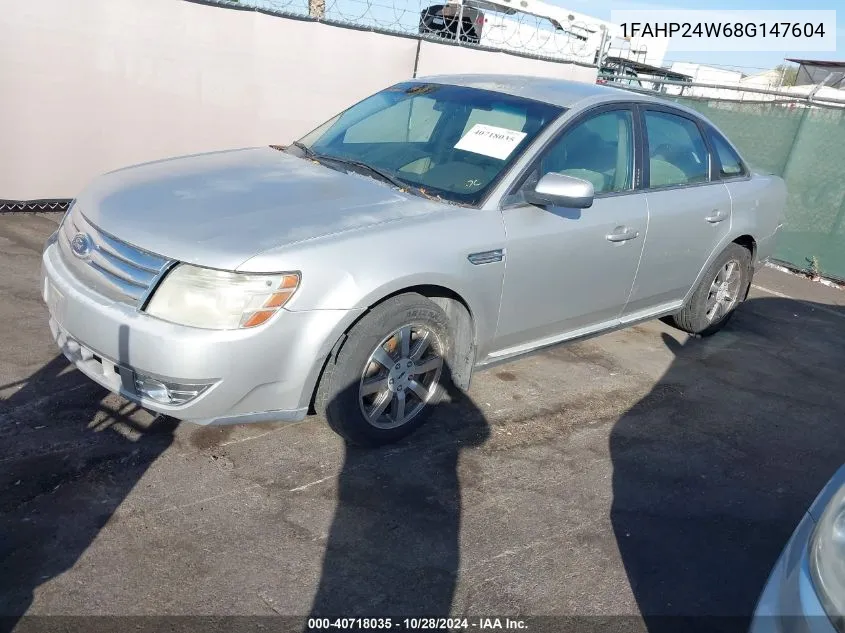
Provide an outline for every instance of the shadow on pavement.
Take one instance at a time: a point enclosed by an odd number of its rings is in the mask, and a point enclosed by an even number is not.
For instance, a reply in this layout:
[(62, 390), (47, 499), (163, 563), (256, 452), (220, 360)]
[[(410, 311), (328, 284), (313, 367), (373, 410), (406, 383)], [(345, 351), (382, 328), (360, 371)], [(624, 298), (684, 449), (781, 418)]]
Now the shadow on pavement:
[[(834, 385), (845, 385), (845, 310), (832, 305), (814, 305), (785, 299), (763, 298), (745, 302), (722, 332), (706, 339), (662, 336), (675, 359), (649, 394), (617, 421), (609, 438), (613, 475), (612, 525), (628, 578), (650, 633), (684, 630), (745, 630), (769, 572), (796, 525), (826, 481), (845, 460), (845, 401)], [(683, 626), (666, 616), (692, 617)], [(704, 619), (698, 616), (731, 616)]]
[[(162, 416), (154, 417), (121, 398), (111, 395), (69, 364), (63, 356), (57, 356), (25, 380), (11, 386), (18, 390), (0, 403), (2, 445), (0, 451), (0, 527), (0, 617), (0, 631), (11, 630), (32, 603), (34, 590), (74, 566), (148, 468), (171, 443), (176, 421)], [(125, 361), (129, 349), (128, 330), (120, 333), (120, 357)]]
[[(747, 630), (748, 618), (770, 570), (790, 534), (818, 491), (845, 459), (845, 401), (834, 387), (843, 384), (845, 365), (845, 310), (782, 299), (753, 299), (742, 306), (724, 331), (705, 340), (662, 334), (675, 358), (649, 394), (615, 422), (609, 439), (613, 471), (612, 526), (627, 576), (650, 633), (684, 630)], [(80, 562), (84, 553), (155, 460), (172, 444), (176, 421), (163, 417), (151, 419), (123, 400), (108, 394), (58, 356), (14, 388), (19, 389), (0, 406), (0, 615), (19, 617), (31, 604), (35, 590)], [(337, 503), (310, 617), (449, 616), (461, 563), (459, 538), (462, 505), (458, 466), (462, 450), (485, 443), (491, 432), (485, 417), (469, 398), (457, 396), (454, 402), (436, 409), (430, 422), (402, 444), (376, 451), (346, 448)], [(664, 616), (698, 617), (682, 627)], [(121, 358), (128, 358), (129, 340), (123, 340)], [(700, 616), (732, 616), (718, 621)]]
[(309, 617), (444, 617), (449, 616), (460, 565), (460, 543), (461, 493), (458, 474), (458, 461), (462, 449), (480, 445), (489, 437), (490, 431), (485, 417), (470, 399), (453, 391), (450, 403), (436, 406), (431, 419), (421, 429), (399, 444), (377, 450), (346, 447), (344, 462), (338, 480), (338, 500), (326, 547), (321, 577)]

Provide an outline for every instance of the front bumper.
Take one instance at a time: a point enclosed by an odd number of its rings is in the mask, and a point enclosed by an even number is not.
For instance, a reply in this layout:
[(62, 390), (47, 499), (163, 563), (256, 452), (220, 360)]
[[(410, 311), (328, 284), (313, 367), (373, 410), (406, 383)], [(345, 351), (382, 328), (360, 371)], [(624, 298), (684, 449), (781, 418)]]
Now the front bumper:
[[(305, 417), (322, 364), (334, 344), (360, 311), (352, 310), (283, 311), (266, 324), (250, 330), (207, 330), (172, 324), (150, 316), (129, 305), (107, 299), (80, 282), (65, 265), (56, 244), (48, 244), (42, 258), (42, 293), (50, 314), (50, 330), (64, 354), (77, 368), (102, 386), (154, 411), (199, 424), (228, 424), (268, 421), (297, 421)], [(141, 375), (167, 383), (206, 386), (200, 395), (181, 405), (164, 404), (144, 396), (136, 389), (135, 377)]]

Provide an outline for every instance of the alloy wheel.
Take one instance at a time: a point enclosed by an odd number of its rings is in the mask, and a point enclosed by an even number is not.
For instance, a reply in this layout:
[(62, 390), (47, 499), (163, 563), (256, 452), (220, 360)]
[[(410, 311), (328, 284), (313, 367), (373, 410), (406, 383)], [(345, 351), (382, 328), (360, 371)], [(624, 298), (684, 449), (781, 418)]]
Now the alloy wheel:
[(370, 424), (380, 429), (392, 429), (406, 424), (422, 411), (437, 390), (443, 364), (442, 344), (435, 332), (424, 325), (408, 324), (397, 329), (388, 336), (373, 350), (364, 366), (359, 386), (359, 402), (362, 413)]
[(738, 301), (742, 276), (739, 263), (735, 260), (729, 260), (718, 272), (710, 287), (705, 312), (707, 320), (711, 323), (717, 322), (732, 310)]

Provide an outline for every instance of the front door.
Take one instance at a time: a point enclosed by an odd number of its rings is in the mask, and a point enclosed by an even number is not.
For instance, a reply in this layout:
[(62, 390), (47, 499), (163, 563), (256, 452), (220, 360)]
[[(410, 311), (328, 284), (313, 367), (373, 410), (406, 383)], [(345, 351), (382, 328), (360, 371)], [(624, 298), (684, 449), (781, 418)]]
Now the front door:
[[(646, 236), (648, 213), (644, 194), (634, 191), (634, 119), (632, 109), (616, 106), (591, 112), (570, 124), (548, 147), (518, 183), (513, 193), (504, 199), (503, 216), (507, 236), (504, 285), (493, 357), (505, 356), (577, 335), (582, 331), (617, 323), (631, 291)], [(524, 192), (548, 172), (557, 172), (591, 181), (596, 193), (593, 205), (586, 209), (533, 206), (524, 202)]]

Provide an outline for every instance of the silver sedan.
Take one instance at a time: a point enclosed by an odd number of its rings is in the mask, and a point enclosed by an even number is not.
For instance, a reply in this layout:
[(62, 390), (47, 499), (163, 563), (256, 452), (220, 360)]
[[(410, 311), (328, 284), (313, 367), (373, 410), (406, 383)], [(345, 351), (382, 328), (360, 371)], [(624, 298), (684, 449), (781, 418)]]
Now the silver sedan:
[(837, 633), (845, 630), (845, 466), (842, 466), (824, 487), (799, 523), (770, 574), (768, 581), (758, 601), (749, 633)]
[(396, 84), (356, 104), (292, 144), (223, 151), (147, 163), (99, 176), (79, 195), (43, 254), (43, 290), (54, 338), (70, 360), (90, 378), (149, 409), (200, 424), (301, 420), (310, 411), (320, 412), (350, 442), (374, 446), (398, 440), (417, 428), (450, 383), (466, 391), (474, 370), (551, 346), (662, 316), (689, 333), (709, 335), (723, 327), (746, 295), (755, 269), (772, 254), (787, 194), (779, 177), (754, 172), (717, 127), (686, 107), (608, 87), (518, 76), (444, 76)]

